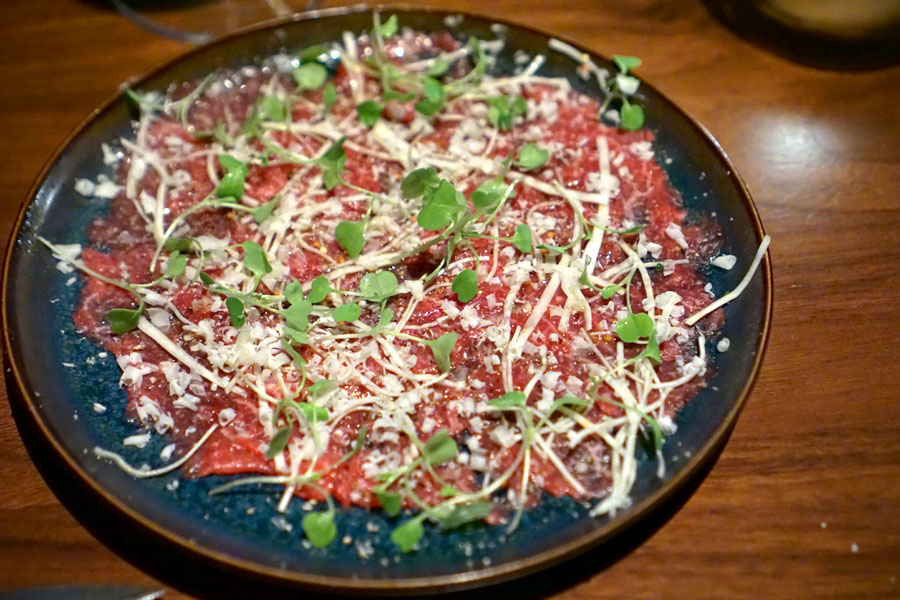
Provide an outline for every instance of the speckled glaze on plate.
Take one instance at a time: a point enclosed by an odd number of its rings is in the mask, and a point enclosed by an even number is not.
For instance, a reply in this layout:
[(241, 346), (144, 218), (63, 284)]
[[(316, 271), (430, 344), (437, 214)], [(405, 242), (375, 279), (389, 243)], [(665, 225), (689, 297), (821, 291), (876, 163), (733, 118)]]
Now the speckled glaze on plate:
[[(132, 133), (126, 103), (117, 94), (95, 110), (61, 147), (41, 173), (20, 214), (9, 245), (3, 272), (3, 340), (11, 399), (17, 421), (31, 451), (48, 455), (97, 502), (94, 509), (115, 516), (144, 536), (201, 563), (217, 565), (238, 576), (281, 587), (311, 587), (341, 593), (411, 594), (457, 590), (511, 579), (557, 563), (614, 538), (647, 516), (704, 467), (726, 440), (750, 390), (764, 353), (771, 312), (771, 267), (767, 256), (744, 295), (727, 307), (723, 335), (731, 340), (731, 349), (722, 355), (710, 346), (714, 372), (707, 387), (676, 416), (677, 433), (667, 439), (663, 452), (668, 467), (663, 478), (656, 477), (656, 461), (642, 454), (630, 508), (611, 518), (592, 519), (583, 505), (568, 498), (545, 498), (539, 506), (526, 512), (520, 528), (507, 540), (503, 528), (477, 525), (449, 533), (428, 528), (417, 553), (402, 555), (387, 537), (396, 520), (357, 508), (338, 510), (339, 538), (327, 549), (306, 548), (301, 542), (301, 502), (293, 502), (285, 516), (274, 511), (277, 495), (267, 488), (209, 497), (207, 491), (227, 479), (218, 477), (187, 481), (175, 473), (155, 479), (135, 480), (88, 451), (96, 445), (119, 449), (121, 439), (137, 430), (124, 416), (125, 392), (117, 386), (120, 372), (111, 354), (99, 359), (98, 348), (75, 333), (71, 317), (82, 284), (75, 274), (62, 274), (37, 236), (59, 243), (84, 243), (87, 224), (106, 209), (106, 202), (83, 198), (74, 191), (74, 179), (110, 171), (101, 161), (100, 144)], [(645, 82), (637, 96), (647, 115), (647, 126), (654, 132), (656, 156), (691, 213), (714, 213), (724, 231), (725, 251), (739, 256), (737, 269), (708, 273), (717, 296), (735, 287), (764, 236), (760, 220), (744, 185), (713, 136)], [(215, 69), (255, 63), (272, 54), (337, 39), (344, 30), (360, 32), (371, 27), (371, 10), (359, 8), (321, 11), (251, 28), (198, 48), (129, 84), (143, 90), (163, 90), (172, 82), (198, 78)], [(568, 77), (576, 90), (597, 96), (596, 86), (577, 77), (573, 60), (546, 48), (549, 35), (504, 22), (506, 43), (495, 72), (511, 73), (515, 50), (546, 54), (543, 74)], [(449, 30), (462, 37), (495, 38), (490, 26), (498, 21), (467, 15), (453, 28), (444, 23), (450, 13), (391, 7), (383, 11), (397, 14), (402, 25), (425, 31)], [(131, 463), (153, 462), (164, 442), (157, 438), (149, 447), (124, 453)], [(106, 414), (97, 414), (90, 408), (96, 399), (110, 407)], [(608, 67), (611, 62), (591, 53), (596, 63)]]

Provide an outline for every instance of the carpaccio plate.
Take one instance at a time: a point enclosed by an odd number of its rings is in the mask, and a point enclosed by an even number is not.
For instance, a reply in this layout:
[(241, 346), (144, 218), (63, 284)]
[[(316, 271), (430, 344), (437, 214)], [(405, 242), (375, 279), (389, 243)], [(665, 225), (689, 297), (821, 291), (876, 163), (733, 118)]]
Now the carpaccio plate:
[[(727, 354), (709, 348), (714, 368), (707, 387), (675, 416), (677, 431), (664, 444), (665, 476), (656, 477), (657, 461), (640, 450), (637, 481), (631, 493), (632, 505), (612, 518), (590, 518), (587, 506), (570, 498), (545, 497), (537, 507), (527, 511), (512, 539), (504, 535), (504, 527), (474, 526), (455, 531), (427, 530), (416, 553), (402, 554), (387, 538), (396, 521), (379, 512), (340, 508), (336, 525), (352, 541), (317, 550), (300, 544), (301, 502), (293, 502), (284, 516), (275, 511), (276, 493), (225, 494), (212, 498), (207, 493), (227, 478), (183, 479), (177, 472), (159, 478), (136, 480), (86, 450), (98, 446), (119, 449), (121, 440), (136, 431), (121, 409), (97, 415), (90, 407), (98, 398), (113, 408), (125, 405), (125, 393), (118, 385), (120, 371), (113, 356), (98, 357), (98, 348), (76, 333), (72, 318), (82, 283), (72, 274), (63, 274), (37, 237), (61, 243), (84, 243), (88, 223), (105, 212), (107, 201), (85, 199), (74, 191), (75, 178), (111, 171), (103, 164), (99, 145), (132, 133), (127, 105), (117, 94), (94, 112), (55, 155), (37, 181), (14, 230), (5, 265), (3, 298), (4, 342), (15, 413), (33, 451), (45, 453), (100, 502), (96, 505), (148, 538), (204, 562), (224, 566), (237, 577), (249, 577), (278, 586), (312, 586), (332, 591), (377, 593), (443, 591), (501, 581), (545, 567), (604, 542), (637, 523), (696, 474), (724, 443), (750, 390), (764, 352), (771, 308), (771, 272), (768, 256), (741, 297), (726, 308), (723, 335), (732, 341)], [(740, 265), (748, 265), (764, 234), (749, 194), (715, 139), (651, 86), (643, 82), (636, 98), (644, 106), (656, 156), (689, 212), (713, 214), (724, 234), (723, 251), (738, 256)], [(338, 39), (343, 31), (362, 32), (371, 27), (371, 10), (359, 9), (310, 13), (243, 31), (195, 50), (132, 83), (133, 88), (164, 91), (170, 83), (200, 78), (212, 70), (258, 63), (268, 56)], [(567, 77), (576, 91), (597, 97), (596, 83), (576, 76), (573, 59), (547, 49), (550, 36), (509, 23), (497, 29), (496, 21), (474, 16), (405, 9), (383, 9), (385, 13), (397, 14), (402, 25), (426, 32), (449, 31), (455, 35), (507, 40), (492, 74), (512, 73), (516, 49), (547, 56), (541, 74)], [(717, 297), (736, 287), (745, 270), (706, 272)], [(166, 442), (158, 437), (146, 448), (122, 454), (135, 465), (158, 453)], [(599, 66), (612, 68), (609, 60), (590, 54)]]

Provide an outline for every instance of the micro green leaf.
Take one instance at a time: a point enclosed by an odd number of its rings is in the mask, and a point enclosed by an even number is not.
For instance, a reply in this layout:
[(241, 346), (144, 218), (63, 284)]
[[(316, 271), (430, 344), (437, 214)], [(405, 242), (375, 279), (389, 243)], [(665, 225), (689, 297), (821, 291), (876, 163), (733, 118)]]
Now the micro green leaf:
[(381, 312), (379, 316), (378, 327), (384, 327), (392, 321), (394, 317), (394, 313), (392, 309), (388, 307), (384, 307)]
[(265, 252), (261, 246), (256, 242), (247, 240), (240, 245), (244, 251), (244, 266), (258, 278), (260, 278), (273, 271)]
[(294, 303), (282, 312), (288, 327), (298, 331), (304, 332), (309, 328), (308, 318), (312, 311), (312, 305), (308, 300), (304, 299)]
[(395, 294), (398, 287), (398, 281), (396, 276), (391, 271), (380, 271), (375, 273), (368, 273), (361, 278), (359, 284), (359, 292), (368, 300), (375, 302), (379, 302)]
[(643, 337), (648, 337), (654, 332), (654, 326), (652, 318), (645, 313), (639, 313), (637, 314), (629, 312), (627, 316), (619, 320), (616, 324), (616, 332), (618, 336), (623, 342), (632, 343)]
[(439, 338), (432, 340), (425, 340), (424, 344), (429, 347), (440, 371), (445, 373), (449, 371), (450, 367), (450, 362), (449, 358), (452, 351), (455, 346), (457, 339), (457, 334), (453, 332), (442, 334)]
[(187, 261), (187, 257), (177, 250), (169, 256), (164, 276), (168, 278), (177, 278), (185, 272)]
[(641, 417), (651, 428), (655, 449), (660, 450), (664, 444), (664, 437), (660, 426), (657, 420), (636, 407), (624, 404), (601, 396), (600, 400), (606, 403), (614, 405), (627, 411), (632, 411)]
[(440, 525), (446, 529), (454, 529), (475, 521), (483, 519), (489, 515), (493, 509), (493, 504), (487, 501), (456, 505), (447, 515), (440, 518)]
[(524, 393), (517, 390), (508, 392), (499, 398), (490, 399), (489, 405), (495, 408), (502, 409), (507, 409), (524, 406), (525, 405), (526, 397)]
[(384, 108), (382, 104), (372, 100), (368, 100), (357, 105), (357, 112), (360, 122), (369, 127), (373, 126), (379, 119)]
[(451, 288), (457, 295), (460, 302), (466, 303), (470, 301), (476, 296), (478, 288), (477, 273), (471, 269), (465, 269), (454, 278)]
[(249, 169), (247, 164), (229, 155), (219, 155), (217, 160), (226, 171), (215, 190), (216, 195), (220, 198), (230, 197), (236, 199), (242, 198), (244, 192), (245, 180), (249, 173)]
[(391, 15), (387, 21), (381, 24), (378, 31), (385, 38), (389, 38), (393, 36), (397, 33), (398, 29), (398, 19), (396, 15)]
[(435, 433), (425, 444), (423, 450), (423, 455), (426, 461), (432, 465), (439, 465), (452, 459), (458, 454), (458, 448), (456, 443), (447, 430), (442, 428)]
[(613, 285), (609, 285), (603, 288), (601, 294), (604, 299), (608, 299), (615, 295), (621, 288), (621, 284), (615, 284)]
[(489, 107), (488, 118), (489, 122), (501, 130), (508, 130), (512, 128), (515, 117), (520, 116), (525, 114), (527, 110), (527, 103), (523, 97), (519, 96), (512, 98), (508, 96), (497, 96), (488, 98), (487, 101)]
[(424, 532), (421, 518), (417, 517), (404, 522), (393, 530), (390, 537), (391, 541), (400, 548), (402, 552), (407, 553), (411, 552), (420, 538), (421, 538)]
[(403, 93), (398, 91), (392, 90), (385, 90), (382, 94), (382, 98), (385, 102), (389, 101), (408, 102), (416, 97), (416, 94), (411, 92), (409, 93)]
[(201, 281), (204, 285), (208, 287), (213, 285), (216, 283), (211, 276), (205, 272), (201, 271), (198, 274)]
[(523, 253), (531, 253), (532, 249), (532, 238), (530, 228), (525, 224), (519, 224), (516, 228), (514, 235), (509, 239), (518, 250)]
[(233, 327), (238, 328), (242, 327), (245, 323), (246, 319), (244, 312), (244, 305), (237, 297), (228, 297), (225, 302)]
[(288, 425), (281, 428), (274, 434), (266, 451), (265, 457), (270, 460), (283, 452), (289, 440), (292, 433), (292, 425)]
[(346, 163), (346, 155), (343, 149), (343, 145), (347, 138), (343, 136), (332, 144), (315, 162), (321, 169), (323, 173), (324, 183), (327, 190), (331, 190), (341, 182), (340, 175), (343, 170)]
[(350, 258), (355, 258), (359, 256), (365, 244), (365, 236), (364, 231), (366, 222), (362, 221), (355, 222), (351, 221), (342, 221), (335, 227), (335, 234), (337, 242), (347, 253)]
[(327, 48), (322, 44), (317, 44), (312, 46), (311, 46), (304, 49), (299, 52), (298, 57), (301, 63), (313, 61), (317, 61), (323, 54), (327, 54), (328, 52)]
[(166, 251), (172, 252), (176, 252), (186, 253), (191, 251), (193, 242), (192, 238), (170, 237), (165, 240), (163, 247)]
[(461, 213), (465, 209), (465, 205), (460, 201), (458, 193), (452, 185), (445, 180), (441, 180), (437, 188), (417, 215), (417, 222), (423, 229), (435, 231), (445, 228), (453, 222)]
[(631, 69), (638, 68), (642, 63), (641, 59), (634, 56), (614, 55), (613, 59), (616, 66), (617, 66), (621, 73), (628, 73)]
[(622, 126), (625, 130), (633, 131), (641, 128), (644, 123), (644, 114), (643, 110), (639, 105), (630, 103), (624, 100), (620, 111)]
[(333, 83), (329, 82), (325, 86), (323, 90), (322, 97), (324, 108), (326, 112), (330, 110), (332, 106), (336, 103), (337, 99), (337, 92), (336, 88)]
[(538, 168), (544, 165), (547, 161), (549, 157), (549, 151), (545, 149), (539, 148), (535, 143), (528, 143), (520, 150), (518, 159), (515, 164), (525, 170), (529, 170)]
[(446, 60), (442, 58), (436, 58), (427, 72), (427, 75), (433, 77), (439, 77), (443, 75), (448, 71), (450, 67), (450, 63)]
[(259, 113), (263, 120), (268, 121), (282, 122), (287, 120), (289, 113), (287, 105), (283, 99), (275, 95), (267, 95), (260, 100), (259, 107)]
[(273, 199), (259, 206), (250, 212), (256, 223), (261, 224), (269, 218), (280, 201), (281, 197), (280, 195), (276, 195)]
[[(293, 363), (297, 369), (304, 371), (307, 363), (291, 345), (289, 340), (282, 338), (281, 343), (282, 348), (291, 358)], [(286, 335), (289, 328), (284, 329)]]
[(415, 107), (418, 112), (426, 116), (430, 116), (435, 114), (443, 107), (445, 98), (445, 91), (443, 86), (435, 77), (425, 76), (422, 80), (424, 99), (416, 103)]
[(551, 408), (547, 414), (551, 415), (559, 409), (565, 406), (573, 406), (582, 409), (590, 406), (591, 402), (585, 399), (579, 398), (571, 394), (567, 394), (562, 397), (555, 400)]
[(309, 399), (316, 400), (337, 389), (339, 385), (335, 382), (327, 379), (323, 379), (316, 382), (307, 388), (306, 393)]
[(500, 179), (491, 179), (478, 186), (470, 195), (473, 205), (477, 208), (484, 210), (492, 209), (504, 198), (508, 191), (508, 186)]
[(307, 402), (300, 402), (297, 406), (303, 414), (306, 419), (311, 422), (313, 421), (324, 422), (330, 418), (328, 411), (324, 407), (311, 404)]
[(402, 497), (399, 493), (383, 491), (383, 490), (376, 487), (373, 491), (378, 499), (381, 506), (385, 513), (390, 516), (395, 516), (399, 514), (402, 508)]
[(436, 185), (441, 181), (433, 167), (426, 167), (417, 169), (408, 174), (401, 182), (401, 190), (405, 199), (421, 197), (427, 190)]
[(321, 303), (326, 298), (328, 294), (334, 291), (330, 285), (330, 281), (324, 276), (318, 276), (312, 280), (310, 291), (306, 299), (313, 304)]
[(650, 334), (647, 344), (639, 356), (639, 358), (648, 358), (654, 360), (657, 364), (661, 364), (661, 358), (658, 339), (654, 330), (654, 332)]
[(293, 343), (300, 345), (308, 345), (309, 341), (308, 337), (305, 331), (298, 330), (287, 326), (283, 328), (283, 333), (290, 338)]
[(301, 524), (306, 536), (313, 545), (318, 548), (324, 548), (331, 544), (337, 535), (337, 529), (334, 523), (334, 513), (330, 511), (326, 512), (309, 512), (303, 518)]
[(344, 304), (334, 309), (332, 316), (336, 322), (352, 322), (357, 320), (361, 313), (361, 309), (359, 305), (355, 303), (347, 303), (349, 304)]
[(284, 296), (290, 304), (296, 304), (304, 300), (304, 297), (301, 285), (295, 278), (284, 287)]
[(326, 82), (328, 75), (326, 68), (322, 65), (316, 62), (308, 62), (293, 70), (292, 75), (299, 91), (318, 89)]
[(626, 229), (616, 229), (605, 227), (603, 227), (603, 230), (609, 233), (613, 234), (624, 235), (628, 235), (640, 232), (648, 226), (646, 224), (642, 224)]
[(107, 311), (106, 318), (113, 333), (118, 334), (122, 334), (132, 330), (137, 327), (142, 312), (141, 308), (135, 309), (129, 309), (117, 308)]

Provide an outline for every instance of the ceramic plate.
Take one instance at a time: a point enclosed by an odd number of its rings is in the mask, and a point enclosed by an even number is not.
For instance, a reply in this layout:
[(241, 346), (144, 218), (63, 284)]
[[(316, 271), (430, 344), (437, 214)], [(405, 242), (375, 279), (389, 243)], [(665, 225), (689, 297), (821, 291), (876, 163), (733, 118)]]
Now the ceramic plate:
[[(59, 272), (49, 252), (36, 240), (39, 235), (60, 243), (84, 243), (87, 224), (106, 209), (105, 201), (84, 199), (74, 191), (75, 178), (105, 172), (98, 146), (132, 132), (126, 103), (117, 95), (95, 110), (52, 158), (35, 185), (21, 213), (7, 253), (3, 281), (4, 345), (15, 412), (29, 449), (51, 457), (77, 485), (97, 500), (91, 509), (118, 519), (138, 533), (202, 564), (220, 565), (233, 574), (276, 585), (303, 586), (346, 592), (417, 593), (485, 584), (529, 573), (611, 540), (649, 514), (703, 467), (727, 437), (752, 385), (765, 347), (771, 307), (771, 278), (768, 257), (741, 298), (725, 308), (724, 335), (733, 342), (727, 354), (711, 351), (715, 372), (706, 388), (676, 416), (677, 431), (663, 446), (667, 467), (664, 478), (656, 477), (656, 461), (642, 455), (631, 507), (612, 518), (590, 518), (585, 507), (569, 498), (548, 498), (527, 513), (512, 540), (503, 536), (503, 527), (478, 526), (450, 533), (428, 529), (416, 553), (402, 555), (387, 537), (393, 522), (377, 512), (343, 508), (337, 517), (339, 530), (354, 539), (349, 545), (339, 541), (324, 549), (306, 549), (300, 544), (301, 501), (280, 518), (275, 510), (276, 493), (225, 494), (211, 499), (206, 492), (225, 479), (180, 480), (178, 474), (138, 481), (87, 451), (95, 446), (115, 447), (136, 428), (124, 418), (125, 391), (118, 387), (119, 371), (113, 357), (97, 358), (98, 348), (76, 334), (71, 317), (81, 286), (77, 277)], [(715, 214), (724, 231), (725, 251), (738, 256), (740, 265), (748, 265), (764, 234), (747, 190), (721, 148), (709, 133), (646, 82), (637, 94), (655, 138), (655, 154), (690, 211)], [(371, 13), (359, 9), (312, 13), (246, 30), (196, 49), (130, 84), (143, 90), (164, 90), (170, 83), (198, 78), (212, 70), (254, 63), (281, 50), (295, 51), (319, 42), (336, 40), (344, 30), (361, 32), (371, 27)], [(547, 55), (542, 74), (567, 77), (578, 91), (597, 96), (597, 89), (576, 76), (574, 60), (547, 49), (548, 35), (506, 22), (506, 44), (495, 69), (500, 73), (512, 71), (515, 50)], [(398, 14), (401, 25), (425, 31), (445, 30), (448, 13), (403, 9), (386, 11)], [(463, 38), (493, 39), (492, 20), (466, 15), (450, 31)], [(708, 274), (717, 296), (733, 288), (743, 275), (742, 269)], [(161, 448), (151, 447), (124, 457), (137, 464)], [(97, 398), (112, 408), (110, 414), (99, 415), (90, 409)], [(596, 63), (610, 67), (610, 61), (592, 54)], [(52, 487), (57, 476), (43, 469)]]

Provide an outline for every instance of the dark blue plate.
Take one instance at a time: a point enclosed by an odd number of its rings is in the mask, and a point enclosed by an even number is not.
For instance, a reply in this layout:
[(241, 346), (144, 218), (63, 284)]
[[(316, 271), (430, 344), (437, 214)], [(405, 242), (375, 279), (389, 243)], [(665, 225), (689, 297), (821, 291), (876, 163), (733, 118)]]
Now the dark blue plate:
[[(715, 374), (704, 391), (677, 415), (678, 430), (663, 446), (668, 469), (662, 479), (655, 477), (656, 461), (642, 455), (631, 507), (612, 518), (590, 519), (584, 506), (567, 498), (548, 498), (528, 513), (510, 540), (501, 527), (477, 526), (449, 533), (428, 529), (417, 553), (402, 555), (387, 538), (395, 521), (377, 512), (342, 509), (337, 519), (342, 538), (323, 550), (305, 547), (300, 529), (301, 502), (295, 502), (283, 517), (274, 510), (278, 495), (270, 488), (211, 497), (206, 492), (225, 479), (182, 480), (178, 474), (138, 481), (88, 451), (95, 446), (121, 448), (120, 440), (136, 430), (124, 417), (125, 392), (118, 388), (119, 371), (112, 356), (98, 357), (98, 348), (75, 333), (71, 317), (79, 291), (79, 278), (56, 270), (56, 262), (37, 239), (39, 235), (58, 243), (84, 243), (87, 223), (106, 210), (106, 202), (85, 199), (74, 191), (74, 179), (107, 171), (101, 160), (100, 143), (132, 133), (126, 105), (118, 94), (94, 111), (53, 157), (39, 177), (19, 217), (7, 252), (3, 281), (4, 346), (15, 413), (30, 450), (54, 458), (79, 487), (96, 499), (95, 510), (128, 523), (135, 531), (202, 563), (219, 565), (235, 573), (278, 584), (360, 593), (420, 592), (457, 589), (509, 579), (546, 567), (611, 539), (654, 511), (709, 461), (726, 440), (754, 381), (765, 347), (771, 310), (771, 268), (767, 257), (745, 293), (727, 308), (723, 335), (731, 339), (731, 350), (719, 355), (711, 345)], [(656, 139), (655, 153), (691, 212), (715, 214), (725, 233), (725, 251), (739, 256), (739, 269), (709, 274), (717, 296), (735, 287), (763, 237), (761, 223), (747, 191), (722, 149), (709, 133), (650, 85), (643, 84), (638, 95)], [(142, 90), (165, 89), (170, 83), (198, 78), (214, 69), (254, 63), (281, 50), (295, 51), (316, 43), (337, 39), (344, 30), (360, 32), (372, 27), (370, 12), (340, 9), (298, 16), (294, 19), (253, 28), (201, 47), (131, 83)], [(496, 69), (511, 72), (515, 49), (547, 55), (542, 73), (568, 77), (576, 89), (595, 96), (598, 90), (574, 75), (574, 61), (547, 49), (548, 35), (506, 23), (506, 46)], [(401, 24), (425, 31), (445, 30), (448, 13), (397, 9)], [(491, 20), (467, 15), (454, 31), (491, 40)], [(159, 446), (124, 454), (135, 465), (158, 455)], [(91, 408), (94, 401), (102, 401), (110, 411), (99, 416)], [(65, 502), (66, 493), (45, 470), (45, 476)], [(609, 60), (590, 54), (599, 65), (610, 66)]]

